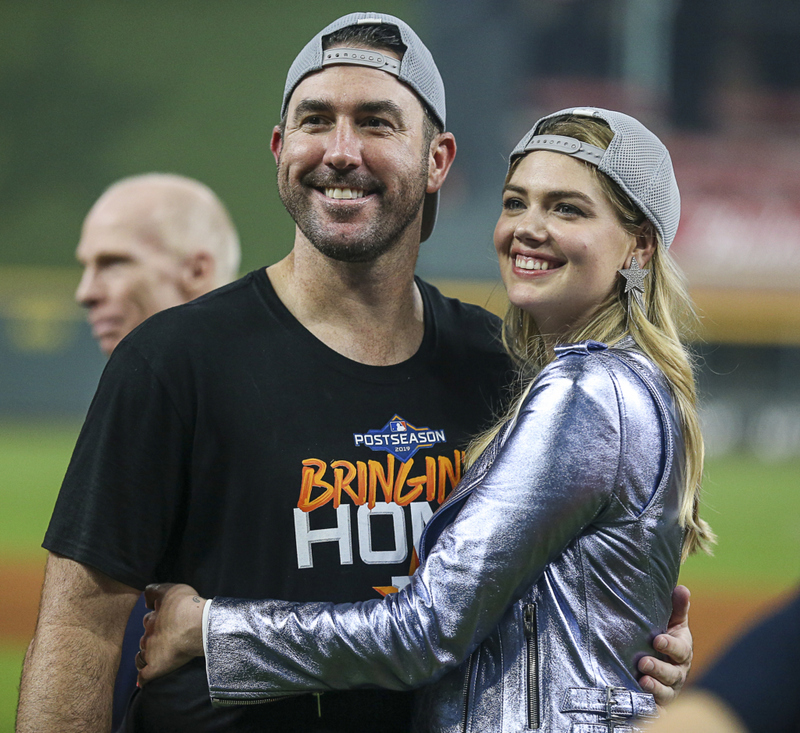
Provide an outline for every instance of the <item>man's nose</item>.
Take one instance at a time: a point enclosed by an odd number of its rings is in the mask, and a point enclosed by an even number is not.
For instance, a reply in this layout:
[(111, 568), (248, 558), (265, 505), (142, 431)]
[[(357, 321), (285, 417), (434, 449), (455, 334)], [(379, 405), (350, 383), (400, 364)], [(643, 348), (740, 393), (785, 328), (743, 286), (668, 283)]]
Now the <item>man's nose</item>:
[(361, 150), (361, 138), (351, 124), (344, 122), (337, 124), (330, 134), (323, 163), (338, 170), (357, 168), (362, 163)]
[(100, 284), (98, 280), (97, 274), (94, 268), (86, 266), (84, 270), (75, 293), (75, 299), (78, 304), (84, 307), (88, 307), (99, 300), (100, 296)]

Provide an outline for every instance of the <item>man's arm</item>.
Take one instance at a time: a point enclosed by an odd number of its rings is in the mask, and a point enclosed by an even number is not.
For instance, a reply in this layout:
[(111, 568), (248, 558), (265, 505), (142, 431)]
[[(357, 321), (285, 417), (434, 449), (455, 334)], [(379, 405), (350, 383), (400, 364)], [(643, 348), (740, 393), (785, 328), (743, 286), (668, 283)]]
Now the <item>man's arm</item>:
[(22, 674), (16, 733), (108, 732), (110, 728), (112, 695), (125, 625), (140, 591), (113, 580), (99, 571), (51, 552), (48, 559), (35, 635), (28, 649)]

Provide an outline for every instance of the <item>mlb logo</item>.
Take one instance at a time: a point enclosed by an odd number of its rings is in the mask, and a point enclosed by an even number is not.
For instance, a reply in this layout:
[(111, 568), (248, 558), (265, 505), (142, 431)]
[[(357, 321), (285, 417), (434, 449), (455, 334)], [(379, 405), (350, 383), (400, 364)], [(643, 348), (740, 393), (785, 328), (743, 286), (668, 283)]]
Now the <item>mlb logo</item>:
[(407, 426), (405, 421), (394, 421), (390, 422), (390, 432), (407, 432)]

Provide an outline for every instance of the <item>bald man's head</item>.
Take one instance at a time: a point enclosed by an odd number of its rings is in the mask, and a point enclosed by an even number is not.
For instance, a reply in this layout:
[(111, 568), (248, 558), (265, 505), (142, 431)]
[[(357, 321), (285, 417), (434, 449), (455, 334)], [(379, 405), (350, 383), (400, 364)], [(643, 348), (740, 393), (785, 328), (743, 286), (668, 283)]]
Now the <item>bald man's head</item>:
[(210, 189), (197, 181), (176, 175), (154, 173), (124, 179), (111, 186), (92, 207), (84, 222), (76, 256), (85, 269), (76, 294), (77, 301), (88, 309), (94, 336), (108, 355), (129, 331), (156, 312), (188, 301), (234, 279), (238, 271), (240, 256), (238, 236), (226, 209)]

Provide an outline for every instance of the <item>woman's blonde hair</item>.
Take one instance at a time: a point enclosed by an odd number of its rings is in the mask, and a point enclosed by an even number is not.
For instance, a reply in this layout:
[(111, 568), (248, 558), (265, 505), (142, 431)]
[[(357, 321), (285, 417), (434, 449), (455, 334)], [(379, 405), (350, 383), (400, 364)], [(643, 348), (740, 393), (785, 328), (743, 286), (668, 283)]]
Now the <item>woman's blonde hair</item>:
[[(703, 471), (704, 446), (697, 413), (697, 398), (692, 360), (682, 341), (696, 329), (697, 318), (682, 275), (661, 242), (655, 227), (613, 180), (589, 163), (583, 163), (594, 175), (618, 214), (622, 227), (635, 237), (654, 237), (658, 242), (648, 266), (649, 274), (645, 279), (646, 315), (634, 306), (629, 318), (624, 278), (620, 278), (610, 294), (587, 321), (576, 326), (561, 339), (568, 344), (592, 339), (612, 346), (630, 333), (640, 349), (662, 370), (669, 381), (680, 417), (685, 449), (685, 484), (681, 499), (680, 521), (686, 530), (682, 559), (699, 549), (709, 553), (716, 539), (709, 525), (699, 517), (700, 490)], [(517, 413), (532, 380), (553, 356), (531, 315), (510, 304), (503, 323), (503, 344), (519, 368), (518, 395), (507, 413), (497, 425), (474, 440), (467, 451), (467, 462), (472, 463), (498, 433), (503, 423)], [(537, 133), (570, 137), (606, 149), (614, 134), (603, 121), (589, 117), (568, 116), (546, 120)], [(512, 176), (521, 157), (512, 162), (506, 181)]]

